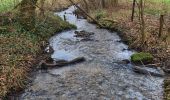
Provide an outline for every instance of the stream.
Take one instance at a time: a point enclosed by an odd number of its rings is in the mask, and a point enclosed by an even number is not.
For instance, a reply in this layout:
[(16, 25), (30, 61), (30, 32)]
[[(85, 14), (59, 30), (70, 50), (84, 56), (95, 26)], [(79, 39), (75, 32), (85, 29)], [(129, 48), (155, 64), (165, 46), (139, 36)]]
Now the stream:
[[(62, 59), (69, 61), (78, 57), (83, 57), (87, 60), (85, 62), (74, 64), (60, 68), (49, 69), (48, 72), (44, 72), (38, 71), (34, 77), (33, 81), (23, 93), (19, 96), (19, 100), (114, 100), (163, 100), (163, 78), (148, 75), (144, 75), (133, 72), (131, 64), (121, 63), (124, 59), (130, 59), (130, 56), (136, 51), (129, 51), (128, 46), (121, 42), (120, 38), (116, 32), (111, 32), (106, 29), (100, 29), (96, 27), (96, 25), (90, 23), (85, 19), (78, 19), (73, 13), (76, 9), (73, 5), (67, 9), (61, 12), (55, 13), (64, 19), (64, 14), (68, 22), (77, 26), (77, 30), (70, 30), (62, 32), (54, 36), (49, 40), (50, 44), (54, 50), (52, 57), (54, 59)], [(81, 37), (75, 37), (75, 31), (85, 31), (94, 33), (89, 40), (85, 40)]]

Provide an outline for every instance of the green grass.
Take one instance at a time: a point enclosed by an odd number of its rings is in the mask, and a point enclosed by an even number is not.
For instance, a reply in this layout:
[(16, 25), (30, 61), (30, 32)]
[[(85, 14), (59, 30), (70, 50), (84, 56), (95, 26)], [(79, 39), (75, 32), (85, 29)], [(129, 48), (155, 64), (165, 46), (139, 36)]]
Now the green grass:
[(3, 12), (12, 10), (21, 0), (0, 0), (0, 13)]

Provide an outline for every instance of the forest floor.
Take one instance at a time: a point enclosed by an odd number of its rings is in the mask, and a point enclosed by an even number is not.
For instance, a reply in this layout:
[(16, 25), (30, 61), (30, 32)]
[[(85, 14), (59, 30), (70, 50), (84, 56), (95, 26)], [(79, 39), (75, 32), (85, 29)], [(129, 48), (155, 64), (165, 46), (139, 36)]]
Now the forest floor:
[[(69, 29), (76, 28), (74, 25), (69, 24), (69, 23), (64, 21), (59, 17), (52, 15), (54, 14), (49, 12), (47, 13), (45, 12), (46, 19), (45, 19), (41, 17), (37, 16), (36, 25), (36, 31), (32, 32), (24, 31), (18, 22), (16, 18), (17, 18), (17, 9), (15, 9), (11, 10), (11, 5), (13, 5), (14, 4), (11, 2), (7, 2), (7, 0), (5, 0), (3, 5), (2, 1), (1, 0), (0, 7), (0, 11), (4, 12), (0, 14), (0, 98), (4, 97), (5, 96), (12, 91), (20, 91), (28, 82), (28, 76), (31, 74), (28, 74), (36, 65), (38, 61), (37, 60), (38, 55), (42, 55), (43, 50), (42, 49), (43, 46), (45, 48), (47, 40), (53, 35), (58, 32)], [(69, 6), (68, 2), (66, 5), (57, 10), (61, 10), (64, 8)], [(8, 3), (12, 3), (12, 4), (8, 4)]]

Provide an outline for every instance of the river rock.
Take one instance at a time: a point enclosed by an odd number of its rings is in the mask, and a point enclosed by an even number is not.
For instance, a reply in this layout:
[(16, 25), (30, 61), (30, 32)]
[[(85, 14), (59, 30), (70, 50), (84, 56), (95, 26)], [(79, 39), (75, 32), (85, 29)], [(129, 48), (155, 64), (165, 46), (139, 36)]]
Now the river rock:
[(170, 69), (164, 69), (163, 68), (164, 72), (169, 73), (170, 73)]
[(94, 34), (93, 32), (87, 32), (83, 30), (84, 31), (75, 31), (75, 37), (88, 38), (90, 38), (91, 35), (95, 35)]
[[(165, 61), (164, 60), (163, 67), (164, 72), (169, 73), (170, 73), (170, 57)], [(169, 56), (170, 56), (170, 55), (167, 55)]]
[(81, 39), (81, 41), (95, 41), (95, 40), (88, 38), (83, 38), (85, 39)]
[(45, 50), (45, 52), (49, 54), (53, 54), (54, 52), (54, 50), (49, 44)]
[(126, 59), (122, 60), (122, 63), (127, 64), (131, 63), (130, 62), (130, 60)]

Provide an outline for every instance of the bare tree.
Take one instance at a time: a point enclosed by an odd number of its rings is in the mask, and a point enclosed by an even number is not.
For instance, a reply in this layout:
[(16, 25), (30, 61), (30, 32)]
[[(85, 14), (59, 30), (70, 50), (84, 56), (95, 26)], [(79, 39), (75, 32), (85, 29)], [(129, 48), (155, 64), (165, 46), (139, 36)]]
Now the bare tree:
[(140, 27), (142, 38), (142, 43), (143, 45), (146, 41), (146, 37), (145, 28), (144, 13), (144, 1), (142, 0), (140, 0), (138, 5), (139, 11), (139, 15)]
[(133, 0), (132, 11), (131, 21), (133, 21), (134, 17), (135, 9), (136, 0)]
[(105, 0), (101, 0), (102, 8), (105, 8), (106, 6), (106, 5), (105, 2), (106, 4)]
[(164, 15), (160, 15), (160, 20), (159, 33), (159, 37), (163, 36), (162, 35), (163, 29), (164, 18)]

